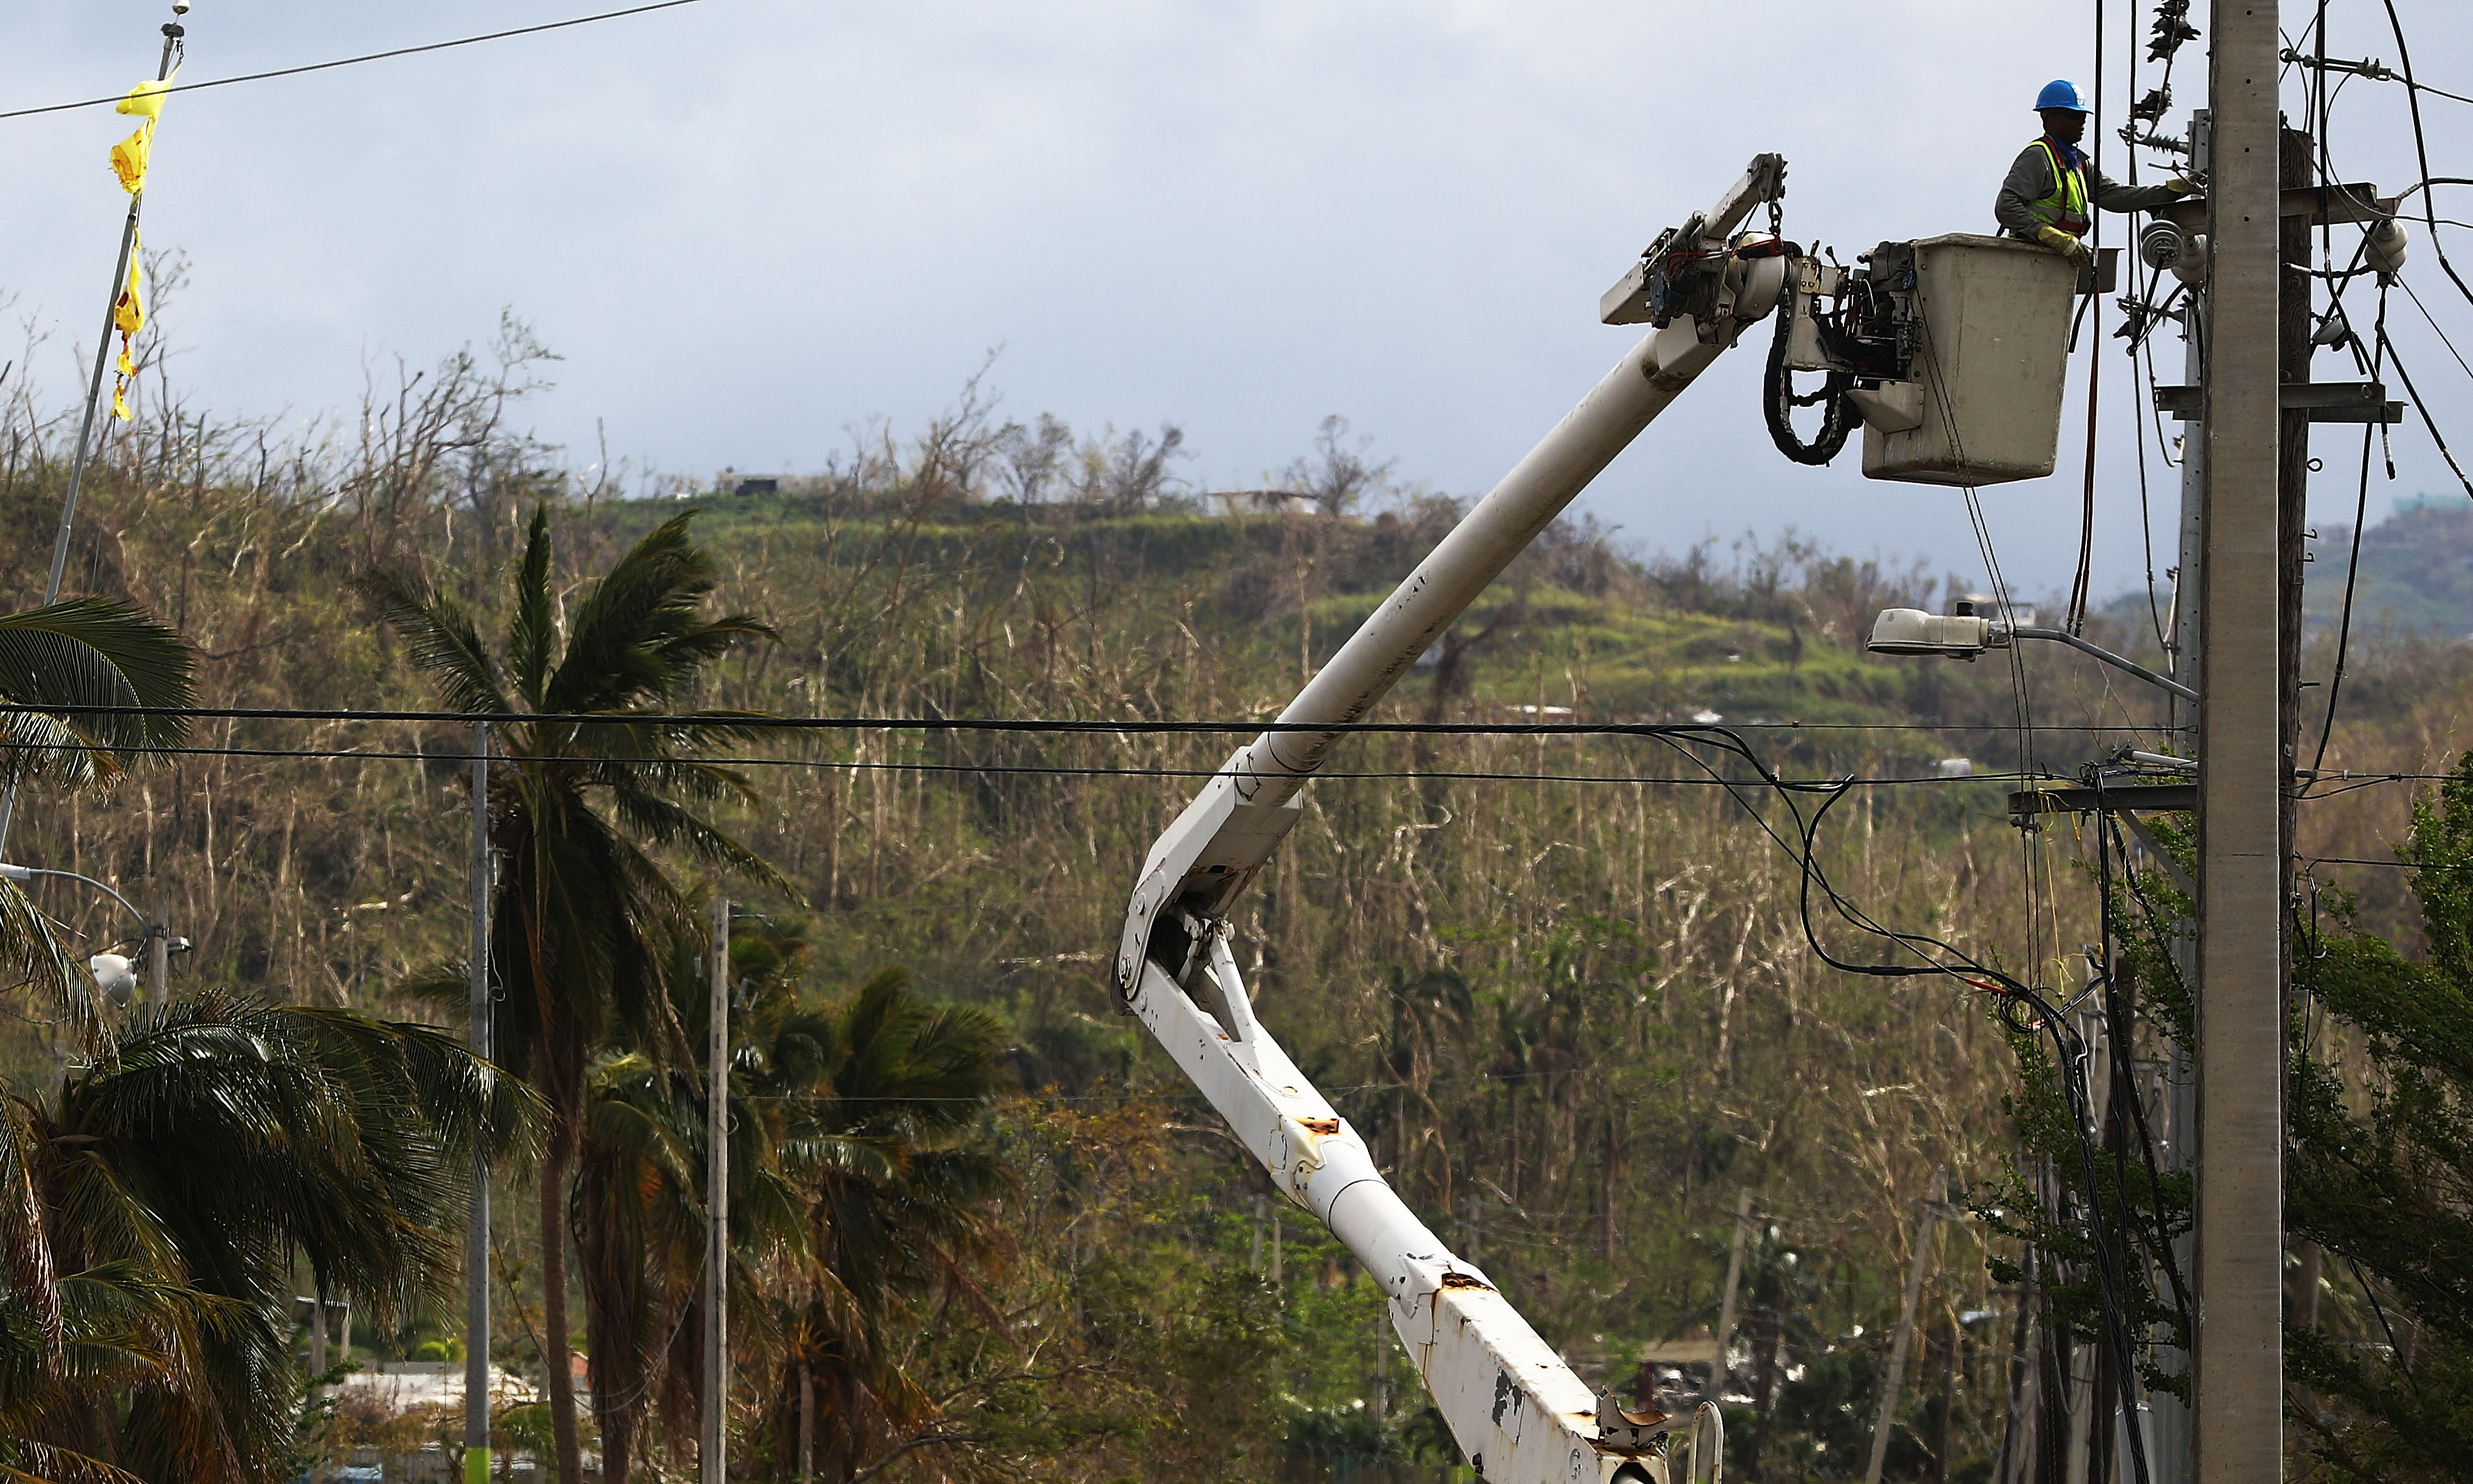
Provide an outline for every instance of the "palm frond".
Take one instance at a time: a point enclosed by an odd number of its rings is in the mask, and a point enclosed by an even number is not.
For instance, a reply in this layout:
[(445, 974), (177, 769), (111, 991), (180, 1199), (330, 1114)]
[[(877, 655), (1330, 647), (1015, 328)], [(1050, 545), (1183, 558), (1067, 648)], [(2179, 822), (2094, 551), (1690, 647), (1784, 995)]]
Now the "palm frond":
[(734, 873), (768, 889), (799, 899), (797, 889), (774, 866), (711, 823), (666, 799), (633, 785), (612, 790), (612, 803), (621, 825), (632, 833), (655, 845), (683, 851), (700, 862)]
[(14, 780), (40, 780), (68, 791), (108, 788), (126, 772), (120, 756), (79, 723), (94, 719), (82, 716), (78, 722), (41, 711), (20, 709), (0, 713), (0, 777)]
[(413, 665), (435, 681), (440, 701), (446, 708), (459, 712), (503, 714), (512, 710), (502, 693), (496, 669), (469, 615), (451, 598), (436, 593), (427, 583), (402, 570), (383, 569), (363, 574), (352, 583), (380, 619), (405, 639)]
[(63, 1338), (62, 1308), (40, 1193), (34, 1180), (39, 1136), (26, 1104), (14, 1099), (0, 1105), (0, 1277), (6, 1277), (8, 1296), (34, 1320), (36, 1340), (45, 1351), (58, 1350)]
[(15, 882), (0, 879), (0, 989), (31, 988), (38, 1000), (82, 1040), (90, 1040), (101, 1023), (100, 995), (89, 973), (73, 961), (54, 923), (32, 903)]
[(83, 597), (0, 617), (0, 704), (72, 714), (61, 718), (83, 744), (121, 754), (178, 744), (187, 733), (187, 718), (178, 715), (111, 713), (77, 709), (87, 707), (181, 708), (192, 705), (196, 655), (184, 638), (128, 601)]
[(546, 700), (551, 681), (551, 657), (557, 641), (555, 604), (549, 582), (553, 552), (546, 505), (537, 505), (530, 522), (525, 549), (516, 577), (515, 611), (510, 627), (510, 647), (516, 686), (534, 710), (569, 710), (574, 708), (551, 704)]

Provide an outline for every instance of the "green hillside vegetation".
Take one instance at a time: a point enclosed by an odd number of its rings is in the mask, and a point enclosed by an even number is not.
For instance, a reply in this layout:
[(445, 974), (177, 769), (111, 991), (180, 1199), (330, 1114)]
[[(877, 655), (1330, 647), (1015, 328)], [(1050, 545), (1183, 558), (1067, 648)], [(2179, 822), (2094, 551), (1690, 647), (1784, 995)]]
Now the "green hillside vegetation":
[[(1392, 736), (1351, 739), (1309, 791), (1303, 823), (1236, 912), (1236, 943), (1267, 1023), (1365, 1135), (1412, 1206), (1485, 1268), (1589, 1379), (1655, 1386), (1640, 1350), (1715, 1324), (1737, 1192), (1757, 1198), (1744, 1320), (1755, 1387), (1729, 1424), (1748, 1477), (1843, 1478), (1859, 1469), (1916, 1212), (1934, 1169), (1988, 1189), (2009, 1165), (2018, 1063), (1982, 999), (1946, 979), (1869, 979), (1829, 969), (1805, 937), (1788, 802), (1715, 749), (1651, 738)], [(371, 408), (355, 439), (300, 444), (173, 410), (119, 436), (86, 485), (70, 588), (130, 597), (195, 640), (204, 706), (427, 709), (433, 696), (352, 585), (379, 566), (412, 571), (498, 634), (526, 520), (546, 506), (564, 606), (634, 543), (684, 510), (719, 578), (712, 610), (754, 614), (780, 636), (718, 662), (687, 703), (804, 717), (1266, 720), (1448, 528), (1461, 502), (1367, 491), (1352, 514), (1246, 514), (1175, 490), (1153, 443), (1045, 438), (977, 404), (774, 493), (621, 501), (515, 431), (528, 367), (520, 345), (495, 369), (463, 357)], [(981, 1218), (998, 1234), (968, 1278), (903, 1290), (882, 1332), (917, 1403), (837, 1404), (817, 1456), (824, 1476), (1097, 1479), (1320, 1477), (1342, 1459), (1434, 1479), (1453, 1459), (1360, 1274), (1241, 1155), (1108, 994), (1103, 974), (1144, 848), (1241, 735), (1037, 734), (850, 727), (775, 731), (732, 746), (755, 801), (716, 814), (790, 889), (719, 879), (784, 935), (783, 1012), (832, 1008), (894, 967), (927, 998), (994, 1014), (1011, 1084), (972, 1135), (1009, 1173)], [(1448, 721), (1725, 719), (1780, 776), (1881, 779), (1834, 807), (1816, 849), (1835, 885), (1885, 923), (1938, 935), (2030, 983), (2075, 986), (2096, 909), (2072, 826), (2013, 829), (2002, 778), (1933, 781), (1937, 759), (2069, 776), (2117, 742), (2171, 745), (2152, 696), (2062, 652), (1961, 664), (1870, 658), (1860, 641), (1882, 606), (1933, 605), (1962, 585), (1781, 540), (1645, 560), (1573, 520), (1546, 534), (1378, 714)], [(199, 721), (190, 752), (135, 772), (114, 791), (22, 809), (9, 856), (109, 879), (194, 940), (175, 988), (431, 1017), (404, 987), (464, 951), (467, 732), (443, 725), (236, 717)], [(1985, 1270), (2001, 1237), (1944, 1228), (1890, 1476), (1982, 1480), (2001, 1446), (2018, 1300)], [(2461, 746), (2472, 692), (2461, 653), (2392, 636), (2360, 645), (2329, 766), (2433, 772)], [(18, 403), (0, 454), (6, 599), (32, 606), (65, 479), (60, 428)], [(747, 1330), (735, 1424), (746, 1477), (789, 1477), (799, 1380), (822, 1365), (788, 1321)], [(496, 1237), (509, 1288), (496, 1358), (539, 1374), (540, 1241), (528, 1166), (504, 1165)], [(2305, 815), (2309, 850), (2378, 858), (2410, 813), (2409, 791), (2391, 786)], [(692, 1396), (654, 1386), (636, 1456), (673, 1466), (692, 1452)], [(458, 1317), (416, 1299), (355, 1342), (383, 1356), (452, 1341)], [(2393, 881), (2330, 867), (2355, 887), (2362, 922), (2412, 935), (2413, 904)], [(48, 1026), (20, 1016), (0, 1036), (13, 1086), (48, 1073)], [(40, 904), (95, 946), (123, 930), (87, 898), (45, 890)], [(1896, 955), (1839, 919), (1814, 920), (1832, 952), (1861, 963)], [(322, 1447), (447, 1435), (338, 1418)], [(2041, 726), (2110, 730), (2015, 730), (2021, 678)]]
[[(2399, 503), (2387, 518), (2367, 527), (2362, 539), (2353, 596), (2353, 622), (2356, 633), (2399, 632), (2454, 640), (2473, 639), (2473, 503), (2449, 496)], [(2347, 563), (2353, 560), (2350, 531), (2334, 527), (2317, 545), (2307, 586), (2307, 610), (2314, 625), (2334, 626), (2341, 619)]]

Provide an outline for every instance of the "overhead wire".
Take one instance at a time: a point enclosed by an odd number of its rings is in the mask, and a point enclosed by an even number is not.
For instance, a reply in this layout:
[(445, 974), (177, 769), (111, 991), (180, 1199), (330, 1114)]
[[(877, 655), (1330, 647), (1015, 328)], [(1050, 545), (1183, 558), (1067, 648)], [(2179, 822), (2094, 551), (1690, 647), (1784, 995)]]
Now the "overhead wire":
[[(699, 3), (701, 0), (653, 0), (649, 3), (604, 12), (436, 42), (414, 45), (334, 60), (217, 79), (175, 84), (158, 90), (162, 93), (181, 93), (300, 75), (581, 26)], [(0, 111), (0, 121), (53, 113), (119, 103), (124, 95), (115, 93), (108, 96)]]
[[(2356, 508), (2348, 554), (2337, 645), (2320, 734), (2312, 765), (2313, 778), (2303, 785), (2302, 794), (2306, 798), (2318, 781), (2316, 775), (2322, 772), (2340, 705), (2346, 669), (2361, 555), (2364, 543), (2373, 438), (2379, 423), (2365, 423), (2364, 428)], [(2377, 325), (2377, 343), (2385, 348), (2386, 292), (2381, 290)], [(2377, 366), (2371, 368), (2371, 380), (2376, 381)]]
[[(2429, 163), (2427, 137), (2419, 104), (2420, 86), (2415, 78), (2408, 42), (2394, 0), (2382, 0), (2399, 52), (2399, 61), (2407, 87), (2407, 96), (2420, 178), (2422, 200), (2431, 231), (2433, 251), (2444, 272), (2469, 302), (2473, 302), (2473, 287), (2468, 287), (2447, 256), (2437, 230), (2435, 198), (2429, 187), (2434, 180)], [(2468, 493), (2473, 493), (2473, 483), (2467, 483)]]
[[(713, 767), (771, 767), (889, 773), (1203, 778), (1220, 777), (1226, 769), (1206, 767), (1092, 766), (979, 762), (947, 763), (852, 760), (750, 755), (699, 755), (684, 759), (611, 757), (597, 754), (538, 754), (492, 748), (489, 759), (505, 763), (575, 762), (620, 768), (638, 761), (650, 766), (671, 766), (681, 760)], [(1580, 773), (1397, 769), (1319, 771), (1309, 777), (1332, 780), (1462, 780), (1705, 786), (1717, 779)], [(265, 748), (164, 745), (120, 750), (134, 755), (258, 757), (325, 761), (410, 761), (438, 764), (471, 762), (474, 754), (437, 751), (355, 749)], [(1868, 777), (1823, 780), (1788, 780), (1791, 786), (1876, 786), (2053, 780), (2058, 775), (1996, 772), (1943, 776)], [(0, 741), (0, 753), (61, 751), (47, 744)]]
[[(645, 727), (754, 731), (899, 730), (1117, 735), (1362, 734), (1458, 735), (1525, 737), (1570, 735), (1644, 736), (1699, 733), (1721, 724), (1693, 722), (1295, 722), (1233, 719), (1188, 721), (929, 716), (786, 716), (756, 712), (500, 712), (387, 708), (185, 706), (72, 704), (44, 706), (0, 701), (0, 715), (32, 714), (218, 720), (325, 721), (330, 722)], [(1726, 730), (1852, 731), (2013, 731), (2010, 723), (1942, 724), (1754, 720), (1722, 723)], [(2047, 724), (2038, 730), (2102, 733), (2157, 730), (2108, 724)]]

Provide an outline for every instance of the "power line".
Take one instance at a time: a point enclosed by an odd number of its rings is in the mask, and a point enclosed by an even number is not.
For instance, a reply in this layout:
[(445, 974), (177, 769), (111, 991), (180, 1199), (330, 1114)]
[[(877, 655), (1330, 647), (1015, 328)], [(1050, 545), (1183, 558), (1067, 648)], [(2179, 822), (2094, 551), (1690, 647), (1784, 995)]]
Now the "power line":
[(2330, 863), (2362, 865), (2412, 870), (2473, 871), (2473, 864), (2383, 860), (2365, 858), (2321, 856), (2312, 858), (2306, 863), (2312, 866)]
[[(177, 93), (293, 76), (580, 26), (693, 4), (699, 0), (658, 0), (620, 10), (536, 25), (318, 62), (162, 88), (162, 93)], [(0, 121), (119, 103), (123, 95), (115, 95), (0, 112)]]
[[(1098, 767), (1031, 764), (884, 762), (742, 755), (702, 755), (683, 760), (714, 767), (771, 767), (900, 773), (1126, 778), (1211, 778), (1221, 775), (1221, 769), (1127, 766)], [(1724, 785), (1725, 778), (1590, 774), (1554, 774), (1461, 770), (1369, 770), (1315, 773), (1317, 778), (1338, 780), (1421, 779), (1696, 786)], [(137, 755), (257, 757), (326, 761), (409, 761), (462, 764), (473, 760), (470, 754), (396, 750), (253, 748), (173, 745), (125, 750)], [(1789, 786), (1804, 788), (2053, 780), (2059, 775), (2003, 772), (1960, 776), (1859, 777), (1783, 780)], [(508, 762), (588, 762), (596, 766), (676, 765), (677, 759), (643, 759), (520, 754), (492, 749), (491, 758)], [(68, 751), (42, 743), (0, 742), (0, 753)], [(76, 751), (109, 751), (97, 746)]]
[[(1623, 736), (1706, 738), (1744, 730), (1945, 732), (2021, 730), (2014, 724), (1809, 723), (1791, 719), (1697, 723), (1450, 723), (1405, 722), (1292, 723), (1274, 720), (1126, 721), (1063, 718), (852, 717), (789, 717), (757, 713), (546, 713), (291, 707), (230, 707), (0, 704), (0, 715), (180, 717), (192, 720), (255, 720), (516, 725), (651, 727), (715, 730), (924, 730), (1117, 735), (1307, 734), (1387, 734), (1512, 736)], [(2099, 724), (2045, 724), (2030, 730), (2101, 734), (2182, 730), (2174, 728)]]

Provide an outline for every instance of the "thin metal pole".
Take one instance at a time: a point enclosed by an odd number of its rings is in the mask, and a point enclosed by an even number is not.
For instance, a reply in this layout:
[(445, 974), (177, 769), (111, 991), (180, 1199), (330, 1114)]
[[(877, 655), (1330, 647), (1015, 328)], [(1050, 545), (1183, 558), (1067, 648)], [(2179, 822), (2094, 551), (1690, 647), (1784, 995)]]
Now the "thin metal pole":
[(149, 1000), (151, 1008), (159, 1012), (168, 1005), (169, 909), (158, 896), (155, 920), (148, 924), (147, 936), (149, 962)]
[[(143, 199), (142, 181), (140, 190), (131, 197), (86, 397), (67, 491), (56, 536), (43, 600), (46, 607), (57, 601), (62, 585), (73, 526), (113, 331), (116, 304), (125, 284), (140, 221)], [(185, 34), (180, 24), (169, 23), (162, 28), (165, 38), (158, 65), (157, 82), (170, 75), (172, 60)], [(0, 798), (0, 850), (4, 851), (17, 799), (17, 784), (12, 780)]]
[(701, 1484), (725, 1484), (728, 1397), (726, 1280), (728, 1257), (728, 1152), (730, 948), (728, 898), (714, 896), (709, 958), (708, 1096), (708, 1211), (705, 1287), (704, 1409), (699, 1464)]
[[(489, 1484), (491, 1456), (490, 1367), (491, 1167), (486, 1152), (475, 1157), (466, 1247), (467, 1304), (467, 1351), (465, 1376), (465, 1484)], [(491, 746), (490, 728), (487, 722), (474, 724), (470, 779), (471, 796), (469, 864), (470, 921), (468, 1044), (475, 1057), (492, 1056), (491, 984), (492, 866), (488, 809), (488, 770)]]
[(1929, 1266), (1936, 1222), (1946, 1195), (1946, 1168), (1935, 1170), (1929, 1195), (1920, 1211), (1913, 1258), (1907, 1281), (1898, 1328), (1896, 1331), (1865, 1474), (1865, 1484), (1880, 1484), (1891, 1429), (1893, 1425), (1920, 1304), (1922, 1286)]
[(2279, 621), (2279, 146), (2277, 0), (2216, 0), (2209, 60), (2213, 121), (2204, 555), (2200, 591), (2207, 649), (2200, 720), (2197, 1206), (2194, 1476), (2201, 1484), (2270, 1484), (2281, 1476), (2283, 1381), (2281, 1341), (2284, 867), (2280, 815), (2291, 764), (2282, 748)]
[(1738, 1299), (1750, 1224), (1752, 1193), (1747, 1185), (1739, 1191), (1731, 1251), (1709, 1379), (1709, 1395), (1712, 1400), (1723, 1394), (1733, 1333), (1738, 1314)]

